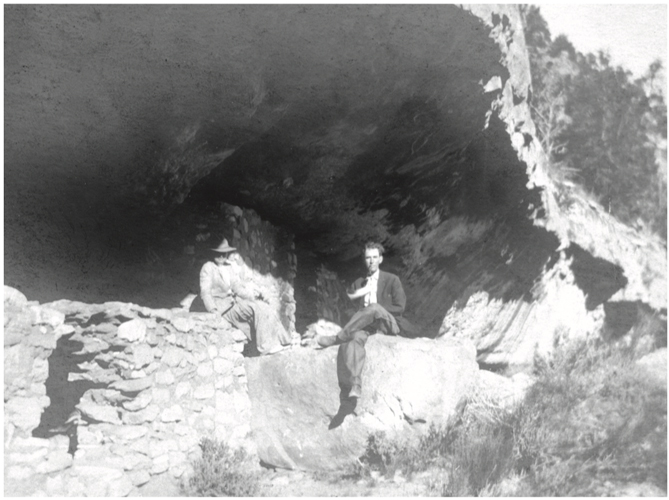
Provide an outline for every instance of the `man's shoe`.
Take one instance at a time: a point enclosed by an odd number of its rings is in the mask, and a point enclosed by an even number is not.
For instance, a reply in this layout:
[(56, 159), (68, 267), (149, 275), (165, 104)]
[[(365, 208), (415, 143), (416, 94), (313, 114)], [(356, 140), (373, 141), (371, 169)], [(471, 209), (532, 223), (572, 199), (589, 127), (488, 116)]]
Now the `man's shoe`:
[(354, 398), (359, 399), (361, 396), (361, 387), (358, 385), (354, 385), (349, 392), (348, 398)]
[(318, 345), (325, 348), (325, 347), (329, 347), (335, 345), (338, 341), (338, 337), (335, 335), (328, 336), (322, 335), (318, 335), (316, 338)]

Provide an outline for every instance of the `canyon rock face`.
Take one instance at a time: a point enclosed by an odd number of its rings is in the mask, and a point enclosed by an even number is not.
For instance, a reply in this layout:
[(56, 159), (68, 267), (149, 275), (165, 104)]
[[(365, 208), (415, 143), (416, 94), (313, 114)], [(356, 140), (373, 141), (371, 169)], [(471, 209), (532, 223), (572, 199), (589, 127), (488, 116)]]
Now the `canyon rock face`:
[[(576, 189), (549, 176), (529, 112), (530, 74), (520, 15), (514, 5), (337, 6), (14, 6), (7, 9), (6, 80), (6, 281), (41, 302), (64, 298), (96, 302), (126, 300), (156, 307), (173, 307), (183, 296), (184, 280), (168, 279), (175, 268), (190, 274), (184, 256), (199, 264), (207, 254), (206, 227), (196, 231), (196, 212), (221, 217), (221, 202), (252, 210), (267, 224), (294, 235), (294, 253), (312, 264), (298, 269), (294, 260), (287, 261), (282, 274), (289, 283), (295, 273), (305, 324), (321, 318), (344, 322), (348, 313), (342, 287), (356, 276), (360, 245), (370, 238), (382, 241), (388, 249), (384, 265), (401, 276), (408, 295), (407, 315), (425, 336), (442, 335), (474, 339), (482, 363), (521, 370), (562, 336), (586, 336), (607, 323), (607, 312), (637, 303), (666, 318), (666, 242), (623, 226)], [(238, 241), (232, 225), (215, 235)], [(261, 252), (251, 230), (243, 239)], [(272, 272), (272, 256), (260, 273)]]
[[(133, 453), (132, 471), (110, 472), (95, 493), (121, 495), (167, 472), (175, 479), (197, 448), (194, 434), (180, 426), (192, 419), (198, 431), (226, 428), (220, 418), (240, 418), (238, 434), (225, 435), (240, 442), (247, 440), (250, 401), (243, 389), (241, 340), (220, 325), (208, 330), (201, 309), (171, 311), (185, 298), (198, 294), (197, 272), (223, 237), (239, 248), (254, 280), (271, 290), (269, 298), (290, 331), (324, 318), (343, 324), (352, 311), (343, 289), (360, 273), (360, 248), (369, 238), (381, 241), (387, 248), (382, 267), (400, 276), (408, 296), (406, 316), (428, 342), (474, 342), (479, 364), (507, 372), (528, 371), (534, 358), (569, 338), (600, 335), (617, 342), (640, 320), (654, 334), (638, 349), (649, 352), (666, 340), (666, 241), (622, 225), (575, 187), (551, 177), (530, 116), (531, 80), (520, 15), (513, 5), (10, 5), (5, 9), (5, 283), (26, 295), (5, 290), (5, 437), (22, 448), (7, 463), (19, 481), (30, 478), (36, 459), (79, 473), (64, 479), (32, 482), (39, 492), (79, 494), (92, 484), (101, 469), (80, 469), (76, 452), (71, 464), (62, 456), (63, 442), (48, 436), (45, 420), (86, 422), (81, 452), (91, 453), (85, 460), (118, 470), (99, 454)], [(64, 396), (74, 415), (51, 414), (47, 393), (51, 390), (49, 369), (74, 376)], [(147, 448), (127, 451), (126, 437), (111, 437), (112, 430), (132, 422), (150, 425)], [(312, 358), (331, 394), (334, 372), (325, 368), (330, 351), (299, 355)], [(280, 459), (300, 465), (292, 444), (272, 444)], [(226, 373), (222, 388), (207, 382), (217, 366)], [(325, 416), (337, 411), (337, 398), (319, 401)], [(183, 402), (187, 396), (202, 405), (200, 412)], [(69, 355), (75, 353), (79, 372), (72, 373)], [(219, 405), (236, 410), (218, 417)], [(101, 355), (102, 370), (91, 363)]]
[(252, 410), (252, 426), (258, 448), (258, 456), (266, 464), (277, 467), (308, 470), (336, 470), (349, 466), (364, 453), (368, 437), (375, 432), (383, 432), (390, 436), (418, 434), (427, 430), (431, 425), (444, 426), (456, 418), (477, 381), (478, 371), (473, 344), (427, 339), (409, 339), (379, 335), (371, 336), (366, 346), (367, 356), (363, 373), (363, 396), (356, 402), (347, 399), (340, 392), (337, 380), (337, 347), (323, 350), (296, 349), (273, 356), (247, 359), (246, 364)]

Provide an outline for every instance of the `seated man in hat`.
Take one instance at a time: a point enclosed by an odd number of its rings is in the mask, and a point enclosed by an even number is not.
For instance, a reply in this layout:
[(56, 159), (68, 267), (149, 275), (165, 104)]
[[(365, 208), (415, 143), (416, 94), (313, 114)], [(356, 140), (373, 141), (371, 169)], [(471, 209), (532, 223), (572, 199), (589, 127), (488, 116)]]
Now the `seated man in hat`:
[(365, 344), (370, 334), (379, 332), (389, 335), (397, 335), (401, 332), (398, 324), (406, 304), (406, 297), (401, 283), (397, 275), (380, 270), (378, 266), (382, 263), (384, 249), (381, 244), (372, 242), (365, 245), (364, 258), (368, 275), (357, 279), (354, 283), (355, 290), (347, 295), (350, 299), (358, 302), (359, 309), (337, 335), (330, 336), (318, 335), (315, 340), (322, 347), (340, 344), (337, 363), (337, 368), (340, 387), (347, 392), (349, 398), (361, 398), (361, 376), (366, 356)]
[(204, 264), (200, 273), (200, 295), (207, 311), (219, 314), (233, 326), (245, 333), (250, 341), (255, 337), (257, 349), (261, 355), (271, 354), (279, 351), (291, 343), (291, 334), (286, 331), (276, 313), (263, 300), (262, 293), (254, 283), (243, 279), (243, 270), (235, 247), (229, 246), (225, 238), (218, 247), (212, 250), (220, 254), (211, 261)]

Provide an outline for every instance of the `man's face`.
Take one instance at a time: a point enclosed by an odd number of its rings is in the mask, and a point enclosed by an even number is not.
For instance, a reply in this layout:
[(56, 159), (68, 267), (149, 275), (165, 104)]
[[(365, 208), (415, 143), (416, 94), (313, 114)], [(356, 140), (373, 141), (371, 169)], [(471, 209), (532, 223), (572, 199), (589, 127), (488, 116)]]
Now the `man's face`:
[(378, 269), (383, 260), (383, 258), (380, 254), (378, 249), (366, 249), (364, 254), (365, 262), (368, 271), (368, 275), (375, 273)]
[(214, 260), (217, 265), (223, 265), (227, 263), (230, 255), (230, 253), (222, 253), (215, 257)]

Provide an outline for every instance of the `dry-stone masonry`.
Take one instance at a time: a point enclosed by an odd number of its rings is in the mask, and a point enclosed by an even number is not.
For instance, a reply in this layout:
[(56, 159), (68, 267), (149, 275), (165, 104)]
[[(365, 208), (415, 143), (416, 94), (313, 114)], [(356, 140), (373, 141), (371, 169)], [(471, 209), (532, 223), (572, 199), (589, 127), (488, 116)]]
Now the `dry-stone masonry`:
[[(297, 258), (295, 254), (295, 245), (292, 234), (261, 219), (254, 210), (221, 203), (221, 211), (226, 220), (226, 232), (230, 233), (229, 243), (239, 252), (248, 268), (248, 274), (245, 278), (254, 282), (262, 288), (264, 297), (278, 313), (285, 328), (291, 332), (295, 331), (295, 315), (296, 307), (293, 288), (297, 270)], [(209, 241), (205, 244), (214, 247), (220, 242)]]
[[(234, 447), (243, 447), (252, 453), (255, 447), (250, 435), (250, 404), (242, 352), (247, 337), (210, 313), (189, 313), (180, 309), (153, 309), (117, 302), (93, 305), (63, 300), (44, 306), (29, 303), (14, 289), (5, 289), (5, 330), (5, 494), (21, 494), (95, 496), (125, 496), (157, 476), (166, 474), (176, 482), (191, 470), (191, 463), (199, 454), (199, 439), (207, 436), (226, 441)], [(71, 412), (70, 422), (76, 424), (76, 448), (73, 456), (67, 453), (70, 442), (61, 435), (48, 439), (35, 438), (30, 434), (40, 424), (40, 415), (45, 407), (62, 403), (57, 392), (47, 395), (45, 388), (49, 356), (55, 347), (57, 337), (64, 334), (62, 348), (71, 351), (71, 362), (60, 389), (85, 381), (89, 386)]]
[(68, 440), (64, 436), (54, 439), (40, 439), (32, 437), (32, 431), (39, 425), (42, 412), (50, 403), (45, 384), (49, 374), (48, 359), (55, 347), (59, 336), (71, 332), (72, 328), (64, 324), (65, 318), (64, 314), (50, 308), (41, 307), (35, 302), (29, 302), (23, 294), (12, 288), (4, 287), (4, 390), (5, 494), (10, 495), (19, 492), (13, 486), (35, 485), (34, 475), (38, 475), (43, 486), (47, 474), (72, 466), (72, 457), (68, 453)]

